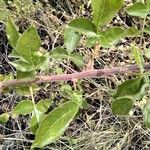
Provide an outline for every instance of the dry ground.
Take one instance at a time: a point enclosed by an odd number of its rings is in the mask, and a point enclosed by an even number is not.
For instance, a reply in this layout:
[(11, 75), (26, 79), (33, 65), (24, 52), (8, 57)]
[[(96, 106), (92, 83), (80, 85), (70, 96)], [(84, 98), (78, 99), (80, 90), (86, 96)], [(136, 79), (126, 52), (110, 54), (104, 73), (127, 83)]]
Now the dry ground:
[[(90, 107), (82, 112), (79, 118), (72, 123), (62, 139), (58, 140), (56, 143), (46, 147), (47, 150), (150, 150), (150, 130), (145, 128), (143, 124), (143, 118), (141, 109), (142, 105), (140, 103), (140, 107), (135, 106), (129, 116), (121, 117), (114, 116), (111, 111), (111, 99), (110, 94), (118, 84), (132, 76), (127, 75), (121, 76), (112, 76), (104, 78), (95, 78), (82, 80), (81, 86), (84, 92), (84, 96), (90, 105)], [(9, 11), (12, 12), (12, 17), (19, 26), (20, 31), (24, 31), (33, 21), (37, 25), (42, 41), (42, 45), (46, 50), (51, 51), (54, 47), (63, 45), (63, 31), (65, 24), (69, 22), (73, 18), (81, 16), (91, 18), (91, 12), (90, 2), (83, 0), (41, 0), (41, 2), (34, 5), (24, 5), (22, 8), (23, 2), (17, 6), (25, 10), (13, 11), (12, 6), (8, 7)], [(30, 116), (22, 116), (16, 119), (12, 119), (4, 126), (0, 125), (0, 143), (1, 141), (0, 149), (7, 150), (25, 150), (29, 148), (34, 137), (29, 130), (28, 124), (27, 123)], [(139, 39), (137, 38), (128, 38), (120, 41), (120, 43), (110, 49), (101, 49), (101, 53), (99, 57), (95, 62), (95, 68), (106, 68), (116, 66), (122, 66), (135, 63), (131, 54), (130, 45), (134, 40), (138, 45)], [(12, 72), (14, 73), (14, 68), (8, 64), (9, 60), (8, 55), (11, 50), (6, 37), (4, 24), (0, 23), (0, 73), (5, 74)], [(47, 98), (51, 98), (55, 94), (55, 102), (53, 108), (57, 105), (57, 101), (61, 98), (60, 87), (60, 83), (54, 83), (47, 86), (43, 86), (41, 90), (36, 95), (36, 100)], [(8, 94), (0, 95), (0, 113), (11, 110), (23, 97), (19, 96), (13, 91)], [(124, 8), (123, 8), (108, 26), (118, 25), (121, 26), (140, 26), (140, 21), (136, 18), (132, 18), (125, 13)], [(90, 48), (86, 48), (83, 39), (82, 44), (77, 50), (85, 56), (85, 60), (87, 63), (91, 52)], [(145, 46), (149, 48), (150, 37), (144, 36), (143, 41)], [(57, 62), (53, 62), (55, 67), (59, 67), (61, 63)], [(61, 66), (65, 65), (64, 61)], [(126, 1), (127, 5), (130, 1)], [(74, 66), (69, 66), (75, 69)], [(146, 95), (145, 98), (149, 98)]]

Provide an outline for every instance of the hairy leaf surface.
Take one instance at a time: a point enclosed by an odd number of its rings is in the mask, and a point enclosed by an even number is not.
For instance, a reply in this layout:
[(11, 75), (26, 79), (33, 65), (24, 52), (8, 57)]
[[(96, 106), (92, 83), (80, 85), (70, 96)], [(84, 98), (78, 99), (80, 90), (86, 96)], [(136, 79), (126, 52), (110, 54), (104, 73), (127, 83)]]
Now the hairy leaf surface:
[(142, 3), (136, 3), (134, 4), (127, 9), (127, 12), (129, 15), (136, 16), (144, 18), (148, 15), (148, 10), (146, 6)]
[(20, 103), (19, 102), (15, 108), (14, 107), (13, 114), (17, 114), (18, 115), (23, 114), (23, 115), (32, 113), (32, 112), (34, 109), (34, 105), (32, 101), (30, 100), (22, 100)]
[(123, 0), (91, 0), (92, 4), (93, 12), (93, 20), (97, 28), (100, 26), (100, 27), (112, 20), (115, 15), (121, 7), (123, 3)]
[(79, 43), (80, 39), (80, 34), (73, 29), (69, 28), (67, 28), (65, 29), (64, 38), (64, 42), (65, 46), (67, 49), (68, 53), (69, 53), (73, 52)]
[(96, 36), (96, 31), (97, 33), (95, 25), (89, 20), (85, 18), (78, 18), (76, 19), (75, 19), (68, 24), (68, 28), (69, 27), (80, 33), (89, 37), (91, 37)]
[(62, 59), (66, 58), (67, 59), (68, 58), (68, 54), (66, 50), (60, 47), (56, 47), (58, 48), (53, 49), (51, 53), (50, 52), (50, 56), (56, 59)]
[(133, 100), (128, 98), (122, 98), (120, 99), (114, 100), (112, 103), (112, 110), (113, 114), (118, 115), (127, 115), (132, 108), (133, 106)]
[(101, 46), (108, 48), (116, 44), (117, 44), (118, 41), (125, 36), (125, 33), (123, 29), (119, 27), (113, 27), (109, 29), (100, 33), (100, 36), (99, 41)]
[(120, 85), (119, 85), (117, 90), (115, 94), (113, 96), (114, 98), (121, 97), (129, 96), (133, 96), (137, 94), (141, 91), (141, 89), (144, 84), (145, 83), (144, 78), (138, 78), (134, 79), (131, 79), (126, 81)]
[(69, 125), (69, 123), (73, 120), (79, 109), (79, 108), (78, 104), (71, 101), (67, 102), (61, 106), (55, 109), (47, 115), (47, 117), (43, 120), (38, 129), (36, 133), (36, 135), (34, 143), (32, 144), (32, 148), (38, 147), (39, 148), (40, 148), (48, 144), (55, 142), (64, 132)]
[(81, 66), (82, 68), (84, 64), (84, 60), (82, 55), (77, 53), (72, 53), (74, 54), (71, 54), (69, 58), (70, 58), (70, 60), (76, 64), (80, 69)]
[(12, 47), (15, 48), (17, 44), (17, 42), (19, 38), (19, 34), (16, 27), (12, 21), (10, 17), (9, 16), (6, 26), (6, 31), (9, 42)]
[(33, 56), (34, 58), (35, 52), (37, 52), (38, 51), (41, 45), (41, 41), (37, 31), (34, 27), (31, 26), (31, 27), (26, 30), (21, 36), (18, 40), (16, 47), (16, 50), (17, 54), (29, 62), (32, 62), (33, 60)]

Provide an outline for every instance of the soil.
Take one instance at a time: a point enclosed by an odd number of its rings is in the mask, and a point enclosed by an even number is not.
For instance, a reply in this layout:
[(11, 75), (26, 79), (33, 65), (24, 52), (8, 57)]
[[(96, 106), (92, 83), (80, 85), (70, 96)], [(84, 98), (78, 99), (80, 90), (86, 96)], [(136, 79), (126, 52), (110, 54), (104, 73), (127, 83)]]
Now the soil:
[[(94, 150), (108, 149), (113, 150), (117, 149), (124, 150), (146, 150), (150, 149), (150, 132), (144, 127), (142, 111), (137, 107), (134, 108), (133, 113), (130, 118), (126, 117), (121, 118), (113, 115), (111, 111), (111, 105), (110, 92), (112, 92), (120, 82), (132, 77), (128, 75), (120, 76), (119, 75), (101, 79), (95, 78), (83, 80), (81, 85), (84, 91), (84, 95), (90, 106), (87, 110), (83, 110), (79, 118), (74, 121), (64, 135), (71, 137), (70, 140), (63, 139), (58, 141), (54, 144), (50, 145), (45, 149), (72, 150), (87, 150), (85, 149)], [(91, 8), (89, 4), (86, 0), (40, 0), (42, 8), (38, 9), (30, 19), (25, 18), (21, 18), (16, 21), (16, 23), (19, 27), (20, 32), (22, 32), (29, 26), (31, 18), (37, 23), (38, 32), (42, 41), (42, 47), (48, 51), (51, 51), (55, 47), (63, 45), (63, 27), (73, 18), (82, 16), (91, 18)], [(10, 118), (6, 125), (0, 125), (0, 143), (2, 147), (2, 150), (22, 150), (29, 149), (34, 138), (34, 135), (29, 130), (28, 126), (29, 116), (21, 116), (15, 119), (11, 117)], [(122, 66), (135, 63), (130, 53), (130, 43), (134, 42), (138, 43), (139, 39), (128, 38), (127, 39), (121, 40), (119, 44), (109, 49), (101, 49), (101, 55), (95, 62), (94, 69), (105, 68), (118, 66)], [(15, 72), (14, 68), (9, 64), (9, 59), (8, 55), (11, 53), (12, 49), (8, 43), (4, 24), (0, 22), (0, 74), (7, 74)], [(41, 99), (46, 99), (55, 96), (53, 104), (49, 110), (50, 111), (56, 107), (62, 97), (60, 91), (59, 93), (60, 84), (54, 83), (45, 87), (45, 85), (41, 85), (42, 88), (36, 93), (35, 98), (37, 103)], [(0, 113), (11, 111), (16, 104), (24, 98), (12, 90), (12, 91), (6, 94), (0, 94)], [(113, 26), (117, 25), (122, 26), (126, 25), (130, 27), (134, 25), (140, 28), (140, 23), (136, 20), (124, 13), (124, 8), (119, 12), (120, 20), (116, 16), (108, 26)], [(145, 35), (144, 40), (143, 40), (149, 48), (150, 39), (149, 35)], [(76, 139), (78, 146), (70, 147), (71, 139)], [(78, 51), (88, 50), (87, 52), (82, 52), (86, 54), (91, 51), (84, 47), (79, 47)], [(37, 2), (37, 0), (33, 0), (34, 6)], [(92, 144), (92, 139), (96, 143)], [(111, 137), (115, 138), (111, 141)], [(73, 66), (74, 70), (77, 67)], [(71, 86), (73, 84), (68, 82)], [(110, 130), (109, 134), (106, 133)], [(18, 139), (24, 139), (22, 140), (16, 140)]]

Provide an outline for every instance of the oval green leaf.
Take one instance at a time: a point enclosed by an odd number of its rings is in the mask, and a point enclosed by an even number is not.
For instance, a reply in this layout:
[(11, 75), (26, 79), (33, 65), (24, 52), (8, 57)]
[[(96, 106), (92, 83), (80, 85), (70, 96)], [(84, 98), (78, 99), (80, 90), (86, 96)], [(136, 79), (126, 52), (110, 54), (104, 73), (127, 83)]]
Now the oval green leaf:
[(114, 115), (127, 115), (132, 108), (133, 106), (133, 100), (128, 98), (121, 98), (123, 99), (118, 99), (113, 101), (112, 104), (112, 111)]
[(142, 3), (136, 3), (134, 4), (128, 8), (127, 7), (127, 12), (129, 15), (136, 16), (144, 18), (148, 15), (148, 10), (146, 6)]
[(69, 123), (73, 120), (79, 109), (79, 107), (77, 103), (70, 101), (68, 102), (67, 102), (61, 106), (55, 109), (47, 115), (47, 116), (41, 123), (36, 133), (35, 140), (32, 145), (32, 148), (38, 147), (39, 148), (46, 146), (46, 145), (54, 142), (62, 135), (69, 125)]
[(23, 58), (29, 62), (32, 62), (33, 60), (33, 56), (35, 55), (35, 51), (36, 53), (39, 49), (41, 45), (41, 41), (37, 31), (36, 28), (31, 26), (31, 27), (28, 28), (21, 36), (18, 40), (17, 42), (16, 49), (15, 49), (18, 55)]
[(4, 113), (0, 115), (0, 124), (4, 124), (8, 122), (6, 121), (8, 121), (10, 116), (9, 113)]
[(64, 38), (64, 43), (67, 50), (69, 54), (74, 51), (78, 44), (79, 44), (80, 38), (80, 34), (73, 29), (71, 28), (67, 28), (65, 29)]
[(34, 111), (34, 105), (32, 101), (30, 100), (24, 100), (19, 103), (17, 105), (14, 109), (13, 112), (13, 114), (19, 115), (23, 114), (21, 115), (24, 115), (32, 113), (33, 109)]
[(95, 25), (89, 20), (85, 18), (78, 18), (76, 19), (75, 19), (68, 24), (68, 28), (69, 27), (73, 29), (81, 34), (85, 35), (89, 37), (97, 36), (96, 31), (97, 33)]
[(100, 33), (100, 37), (99, 39), (100, 45), (106, 48), (108, 48), (116, 44), (117, 44), (118, 41), (125, 36), (125, 32), (122, 28), (118, 27), (113, 27), (105, 31)]
[(130, 96), (134, 96), (140, 92), (142, 87), (145, 83), (144, 78), (138, 78), (134, 79), (131, 79), (126, 81), (120, 85), (119, 85), (117, 90), (115, 94), (113, 96), (114, 98), (121, 97)]
[(97, 28), (100, 26), (100, 27), (112, 20), (113, 18), (121, 7), (123, 3), (123, 0), (91, 0), (92, 4), (93, 14), (93, 20)]
[(50, 52), (50, 56), (56, 59), (67, 59), (68, 58), (68, 54), (66, 50), (60, 47), (56, 47), (58, 48), (53, 49), (51, 53)]
[(48, 99), (44, 99), (46, 100), (41, 100), (36, 104), (36, 108), (40, 111), (42, 112), (46, 112), (51, 105), (52, 103), (52, 101)]
[(79, 68), (83, 67), (84, 63), (84, 61), (83, 56), (77, 53), (74, 53), (69, 56), (70, 60), (76, 64)]

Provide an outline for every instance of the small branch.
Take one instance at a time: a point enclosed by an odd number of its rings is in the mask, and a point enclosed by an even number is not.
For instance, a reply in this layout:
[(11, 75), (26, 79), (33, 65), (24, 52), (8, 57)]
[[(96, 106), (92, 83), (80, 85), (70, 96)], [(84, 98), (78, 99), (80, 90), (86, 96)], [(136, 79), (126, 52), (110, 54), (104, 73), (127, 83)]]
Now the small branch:
[(97, 42), (93, 50), (92, 54), (89, 58), (89, 62), (87, 64), (85, 69), (87, 69), (85, 70), (93, 69), (94, 65), (94, 59), (97, 59), (98, 55), (99, 57), (100, 48), (100, 44), (98, 43)]
[(24, 142), (33, 143), (33, 141), (32, 140), (28, 140), (19, 138), (3, 138), (1, 139), (7, 141), (5, 140), (13, 141), (19, 141)]
[[(39, 76), (37, 77), (33, 80), (25, 80), (23, 79), (19, 80), (15, 79), (8, 81), (0, 82), (0, 91), (4, 88), (21, 85), (27, 85), (43, 83), (49, 82), (60, 81), (67, 81), (75, 79), (87, 78), (92, 77), (99, 77), (112, 75), (119, 74), (131, 73), (135, 73), (140, 71), (139, 67), (136, 65), (129, 65), (131, 66), (120, 67), (116, 67), (109, 69), (97, 69), (84, 71), (70, 74), (55, 75), (45, 76)], [(150, 64), (145, 64), (144, 67), (145, 70), (150, 70)]]

